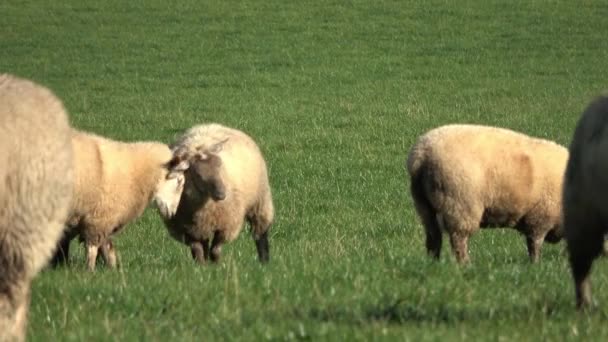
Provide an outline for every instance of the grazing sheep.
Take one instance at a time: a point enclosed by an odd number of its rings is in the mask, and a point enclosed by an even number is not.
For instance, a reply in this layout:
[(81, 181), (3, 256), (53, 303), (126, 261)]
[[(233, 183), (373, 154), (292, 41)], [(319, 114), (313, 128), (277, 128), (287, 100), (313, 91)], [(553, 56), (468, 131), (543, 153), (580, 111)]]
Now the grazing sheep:
[(0, 235), (0, 340), (24, 340), (30, 294), (30, 285), (33, 278), (48, 261), (61, 235), (63, 224), (67, 216), (72, 193), (72, 156), (69, 137), (69, 122), (62, 102), (48, 89), (35, 83), (3, 73), (0, 77), (0, 148)]
[(530, 259), (534, 262), (538, 260), (542, 241), (557, 242), (561, 239), (561, 196), (563, 175), (568, 156), (567, 149), (553, 142), (534, 138), (506, 129), (475, 125), (447, 125), (432, 130), (420, 137), (410, 151), (407, 162), (407, 169), (410, 176), (411, 192), (415, 205), (426, 231), (426, 248), (432, 256), (439, 258), (442, 244), (442, 230), (447, 232), (458, 263), (465, 263), (469, 260), (468, 251), (468, 238), (481, 227), (513, 227), (525, 236)]
[(54, 265), (65, 262), (68, 257), (70, 241), (78, 234), (85, 245), (87, 256), (87, 266), (89, 270), (94, 270), (99, 248), (107, 264), (113, 268), (117, 263), (116, 252), (110, 237), (122, 230), (124, 226), (140, 216), (153, 198), (162, 210), (175, 211), (183, 186), (183, 175), (169, 179), (168, 174), (172, 153), (166, 144), (155, 142), (142, 142), (128, 143), (115, 141), (92, 134), (73, 130), (72, 145), (74, 154), (75, 174), (74, 199), (67, 229), (53, 260)]
[(274, 212), (265, 161), (256, 143), (243, 132), (216, 124), (196, 126), (187, 131), (174, 145), (175, 160), (173, 167), (178, 172), (185, 171), (186, 180), (183, 192), (175, 215), (162, 215), (170, 234), (176, 239), (190, 246), (193, 258), (201, 264), (210, 258), (214, 262), (219, 261), (222, 244), (235, 239), (241, 231), (245, 218), (249, 222), (256, 245), (259, 260), (265, 264), (269, 259), (268, 231), (273, 220)]
[(585, 110), (576, 127), (570, 147), (570, 158), (567, 164), (563, 190), (564, 230), (568, 248), (571, 269), (575, 285), (577, 307), (581, 309), (591, 305), (590, 271), (593, 261), (603, 252), (604, 237), (608, 230), (606, 218), (608, 213), (608, 96), (603, 96), (593, 101)]

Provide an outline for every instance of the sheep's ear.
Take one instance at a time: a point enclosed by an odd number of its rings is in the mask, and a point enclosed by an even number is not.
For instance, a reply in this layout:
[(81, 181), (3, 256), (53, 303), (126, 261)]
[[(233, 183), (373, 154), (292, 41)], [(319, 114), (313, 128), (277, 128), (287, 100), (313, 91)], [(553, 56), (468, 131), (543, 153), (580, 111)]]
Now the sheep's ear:
[(210, 147), (209, 150), (210, 153), (218, 153), (222, 151), (224, 144), (230, 139), (228, 138), (225, 139), (215, 144)]
[(183, 149), (179, 149), (174, 151), (172, 159), (167, 163), (166, 167), (172, 172), (182, 172), (186, 170), (190, 167), (189, 159), (189, 154)]
[(173, 157), (166, 165), (167, 169), (172, 172), (182, 172), (188, 169), (190, 165), (189, 161), (187, 160), (182, 160), (178, 157)]

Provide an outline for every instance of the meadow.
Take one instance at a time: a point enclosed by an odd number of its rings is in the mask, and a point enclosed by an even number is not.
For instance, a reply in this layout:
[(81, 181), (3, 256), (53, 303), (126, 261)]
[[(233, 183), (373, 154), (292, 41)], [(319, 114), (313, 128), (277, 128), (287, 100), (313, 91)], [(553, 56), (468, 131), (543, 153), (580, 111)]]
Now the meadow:
[(115, 239), (122, 266), (117, 272), (99, 266), (95, 273), (86, 272), (82, 247), (74, 240), (71, 266), (42, 272), (33, 282), (28, 341), (55, 341), (386, 340), (410, 341), (607, 339), (608, 269), (605, 259), (596, 262), (592, 276), (596, 307), (585, 315), (574, 310), (574, 292), (564, 244), (544, 245), (540, 264), (529, 264), (523, 237), (511, 229), (483, 230), (470, 240), (471, 265), (458, 267), (446, 239), (441, 259), (433, 262), (425, 253), (422, 227), (413, 207), (404, 166), (407, 153), (417, 137), (429, 129), (446, 123), (474, 123), (501, 126), (568, 145), (581, 112), (591, 99), (608, 88), (608, 3), (597, 1), (514, 1), (480, 0), (450, 1), (232, 1), (154, 0), (112, 1), (0, 1), (0, 71), (30, 78), (50, 87), (65, 103), (75, 127), (122, 140), (157, 140), (169, 143), (181, 132), (198, 123), (217, 122), (240, 129), (255, 137), (267, 160), (277, 215), (270, 234), (271, 260), (265, 267), (257, 261), (254, 243), (245, 229), (236, 242), (226, 245), (219, 265), (196, 266), (187, 247), (171, 239), (153, 207)]

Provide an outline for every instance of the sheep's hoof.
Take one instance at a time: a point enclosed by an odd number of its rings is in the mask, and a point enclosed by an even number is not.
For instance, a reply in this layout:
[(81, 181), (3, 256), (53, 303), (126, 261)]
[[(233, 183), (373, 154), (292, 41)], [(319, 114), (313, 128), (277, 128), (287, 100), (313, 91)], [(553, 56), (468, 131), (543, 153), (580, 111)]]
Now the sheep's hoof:
[(194, 262), (198, 265), (206, 265), (206, 260), (202, 258), (195, 258), (197, 257), (193, 258)]
[(221, 252), (212, 250), (210, 257), (210, 259), (212, 263), (218, 263), (220, 260), (220, 253)]

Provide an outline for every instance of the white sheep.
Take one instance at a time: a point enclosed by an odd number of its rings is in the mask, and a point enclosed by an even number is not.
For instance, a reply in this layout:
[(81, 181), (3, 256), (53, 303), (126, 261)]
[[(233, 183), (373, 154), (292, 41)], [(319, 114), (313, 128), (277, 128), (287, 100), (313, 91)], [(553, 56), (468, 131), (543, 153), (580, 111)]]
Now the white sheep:
[(265, 161), (256, 143), (243, 132), (217, 124), (208, 124), (193, 127), (177, 140), (173, 147), (175, 158), (174, 169), (178, 172), (185, 171), (186, 183), (175, 215), (162, 216), (171, 235), (176, 239), (190, 246), (193, 258), (199, 263), (203, 263), (210, 258), (214, 263), (219, 260), (222, 244), (233, 240), (239, 235), (245, 219), (249, 222), (260, 262), (268, 262), (269, 255), (268, 231), (273, 221), (274, 211)]
[(50, 258), (60, 236), (68, 211), (72, 193), (72, 152), (70, 147), (68, 118), (62, 102), (48, 89), (33, 82), (3, 73), (0, 77), (0, 169), (0, 243), (0, 340), (24, 341), (29, 303), (31, 281)]
[(410, 151), (407, 161), (407, 170), (410, 176), (411, 193), (418, 213), (425, 228), (427, 252), (436, 258), (440, 255), (442, 240), (442, 230), (448, 233), (458, 263), (468, 262), (468, 238), (481, 227), (513, 227), (525, 236), (530, 259), (534, 262), (538, 260), (543, 241), (556, 242), (561, 239), (561, 195), (564, 172), (568, 156), (567, 149), (553, 142), (535, 138), (506, 129), (476, 125), (448, 125), (433, 129), (420, 137)]
[(115, 248), (110, 238), (122, 230), (125, 225), (139, 217), (154, 197), (161, 211), (175, 212), (183, 186), (183, 176), (177, 173), (176, 177), (168, 178), (168, 168), (173, 154), (167, 145), (159, 142), (135, 142), (129, 143), (116, 141), (89, 133), (73, 130), (72, 143), (74, 153), (75, 175), (74, 197), (67, 229), (53, 260), (54, 265), (63, 263), (68, 259), (70, 241), (78, 234), (85, 245), (87, 257), (87, 266), (89, 270), (94, 270), (99, 248), (109, 267), (115, 267), (117, 263)]
[(575, 287), (576, 299), (576, 304), (579, 309), (587, 308), (591, 303), (590, 269), (595, 259), (604, 251), (604, 237), (608, 230), (606, 219), (608, 215), (608, 95), (596, 99), (590, 103), (583, 113), (577, 125), (569, 148), (570, 154), (566, 170), (563, 193), (563, 200), (564, 230), (569, 253), (569, 259)]

